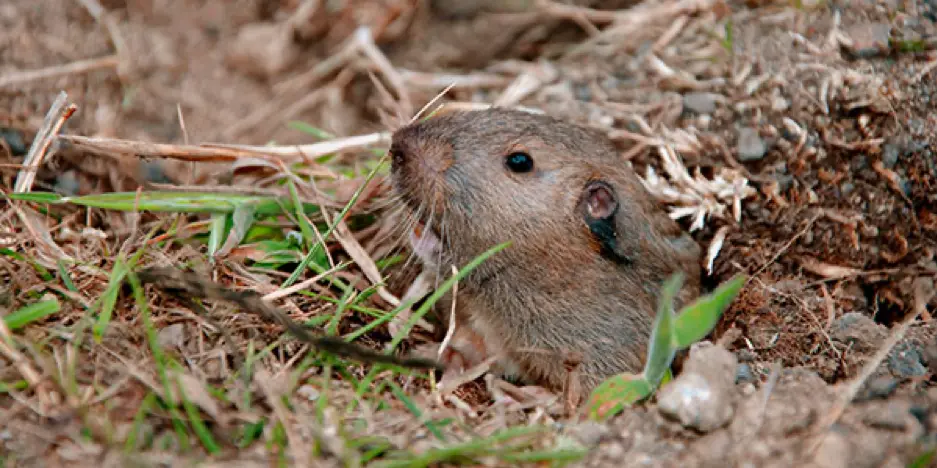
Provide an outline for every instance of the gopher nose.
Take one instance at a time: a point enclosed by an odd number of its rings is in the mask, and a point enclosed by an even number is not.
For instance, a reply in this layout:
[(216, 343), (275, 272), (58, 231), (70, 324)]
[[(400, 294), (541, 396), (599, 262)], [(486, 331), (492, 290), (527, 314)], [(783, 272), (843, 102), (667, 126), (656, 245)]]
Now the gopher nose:
[(419, 127), (415, 126), (402, 129), (395, 134), (389, 151), (392, 161), (392, 171), (413, 177), (422, 178), (437, 178), (453, 164), (452, 146), (435, 138), (427, 138), (421, 134)]

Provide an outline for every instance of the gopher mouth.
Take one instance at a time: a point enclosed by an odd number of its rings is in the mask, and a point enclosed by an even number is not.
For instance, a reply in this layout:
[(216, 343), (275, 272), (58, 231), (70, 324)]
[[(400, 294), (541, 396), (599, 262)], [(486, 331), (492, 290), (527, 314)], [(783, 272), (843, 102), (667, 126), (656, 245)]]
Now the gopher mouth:
[(439, 235), (434, 232), (433, 229), (429, 228), (422, 222), (418, 222), (409, 234), (409, 239), (411, 247), (415, 255), (422, 260), (425, 265), (432, 265), (436, 263), (440, 257), (442, 244)]

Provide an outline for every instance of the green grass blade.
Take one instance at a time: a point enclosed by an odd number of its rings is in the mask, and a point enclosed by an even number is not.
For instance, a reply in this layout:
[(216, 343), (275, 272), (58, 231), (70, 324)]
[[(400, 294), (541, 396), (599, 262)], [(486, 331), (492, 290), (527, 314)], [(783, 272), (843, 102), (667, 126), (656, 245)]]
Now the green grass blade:
[(743, 286), (747, 278), (743, 275), (738, 275), (722, 284), (712, 293), (698, 299), (681, 311), (680, 315), (675, 318), (673, 325), (673, 345), (678, 349), (683, 349), (702, 339), (712, 331), (722, 314), (731, 304)]
[(76, 293), (80, 292), (77, 287), (74, 283), (63, 261), (59, 260), (57, 263), (58, 272), (64, 285), (68, 290)]
[(25, 192), (23, 193), (9, 193), (5, 195), (10, 199), (14, 200), (39, 203), (48, 204), (60, 203), (63, 197), (55, 193), (47, 192)]
[(156, 403), (156, 396), (152, 393), (148, 393), (144, 398), (133, 419), (133, 423), (131, 428), (124, 443), (124, 449), (125, 453), (130, 453), (138, 449), (137, 444), (138, 438), (142, 435), (143, 429), (143, 424), (144, 420)]
[(122, 258), (118, 257), (111, 272), (107, 288), (101, 298), (101, 306), (96, 323), (93, 325), (92, 330), (95, 342), (100, 343), (111, 319), (121, 287), (129, 270), (126, 264)]
[[(177, 192), (151, 192), (115, 192), (73, 197), (62, 197), (55, 194), (36, 193), (20, 194), (9, 194), (9, 198), (48, 204), (72, 204), (95, 208), (122, 211), (142, 211), (188, 213), (233, 213), (238, 206), (244, 204), (254, 204), (258, 215), (273, 215), (282, 214), (285, 209), (292, 209), (292, 203), (278, 198), (229, 193)], [(319, 205), (304, 202), (303, 209), (308, 214), (319, 212)]]
[(211, 454), (217, 454), (222, 450), (205, 424), (202, 420), (199, 410), (186, 396), (184, 392), (182, 383), (176, 378), (176, 388), (184, 410), (196, 435), (206, 450)]
[(291, 121), (287, 123), (288, 127), (311, 135), (317, 139), (322, 140), (327, 140), (334, 139), (335, 136), (326, 131), (302, 121)]
[(456, 282), (461, 280), (479, 265), (496, 253), (506, 248), (512, 244), (508, 241), (491, 248), (475, 258), (458, 271), (456, 275), (450, 277), (426, 299), (419, 309), (413, 313), (408, 321), (403, 327), (397, 336), (393, 338), (389, 346), (389, 350), (394, 350), (399, 344), (409, 333), (418, 320), (424, 316), (437, 301), (453, 287)]
[[(424, 418), (423, 414), (415, 404), (396, 383), (392, 381), (388, 381), (388, 384), (392, 392), (414, 416), (415, 419), (420, 420)], [(440, 441), (444, 442), (447, 440), (433, 421), (428, 419), (423, 422), (429, 432)]]
[(60, 309), (60, 304), (58, 300), (54, 298), (48, 300), (42, 301), (27, 305), (8, 315), (2, 318), (6, 325), (10, 330), (16, 330), (34, 322), (39, 321), (59, 311)]
[(285, 288), (295, 283), (318, 253), (326, 248), (325, 244), (340, 221), (346, 217), (352, 206), (354, 206), (361, 194), (377, 173), (386, 158), (386, 154), (366, 177), (364, 182), (360, 185), (338, 215), (333, 220), (327, 231), (322, 235), (322, 239), (313, 246), (297, 267), (285, 281), (281, 286)]
[(299, 228), (307, 248), (311, 248), (317, 241), (317, 237), (315, 228), (299, 207), (300, 202), (299, 195), (293, 180), (289, 179), (287, 184), (291, 198), (294, 204), (297, 208), (294, 214), (296, 223)]

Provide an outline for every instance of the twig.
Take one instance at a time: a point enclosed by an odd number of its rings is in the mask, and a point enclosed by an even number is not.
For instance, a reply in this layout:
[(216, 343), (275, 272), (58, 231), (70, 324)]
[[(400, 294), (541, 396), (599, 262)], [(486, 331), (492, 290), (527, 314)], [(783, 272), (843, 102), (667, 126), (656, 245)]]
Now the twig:
[(79, 150), (115, 156), (133, 155), (146, 158), (161, 158), (200, 162), (231, 162), (244, 158), (259, 158), (274, 161), (292, 162), (342, 151), (362, 148), (374, 145), (388, 145), (390, 141), (390, 133), (374, 133), (305, 145), (285, 146), (259, 146), (215, 144), (187, 145), (165, 144), (106, 138), (97, 138), (69, 135), (58, 136), (58, 140), (68, 144)]
[[(677, 16), (690, 15), (711, 9), (716, 2), (712, 0), (678, 0), (671, 2), (647, 2), (625, 11), (619, 12), (612, 12), (612, 25), (604, 30), (598, 35), (591, 37), (568, 52), (567, 57), (575, 56), (593, 48), (598, 41), (610, 41), (616, 38), (624, 37), (637, 31), (649, 23), (656, 22), (661, 22)], [(605, 18), (601, 15), (595, 15), (590, 18), (594, 21)]]
[(262, 299), (269, 302), (288, 296), (294, 293), (307, 288), (321, 280), (325, 277), (337, 271), (342, 269), (350, 264), (349, 262), (344, 262), (313, 277), (285, 288), (279, 289), (263, 296)]
[(81, 60), (62, 65), (58, 65), (34, 70), (21, 71), (9, 73), (0, 77), (0, 88), (3, 88), (38, 80), (84, 73), (104, 68), (116, 68), (119, 64), (119, 59), (117, 55), (110, 55), (98, 58)]
[[(68, 95), (62, 90), (54, 101), (33, 141), (14, 184), (14, 193), (20, 193), (29, 192), (34, 182), (38, 168), (41, 164), (56, 134), (77, 108), (74, 104), (66, 105)], [(70, 256), (57, 245), (41, 220), (31, 208), (25, 206), (14, 208), (32, 237), (38, 243), (45, 246), (50, 252), (61, 260), (71, 260)], [(48, 266), (55, 265), (51, 262)]]
[(14, 188), (14, 193), (28, 192), (31, 188), (35, 178), (36, 172), (53, 140), (54, 136), (61, 128), (64, 123), (77, 108), (73, 105), (66, 106), (67, 94), (62, 90), (53, 102), (44, 120), (42, 125), (38, 131), (23, 163), (23, 169), (18, 173)]
[(600, 24), (608, 24), (620, 19), (629, 13), (622, 11), (617, 11), (599, 10), (583, 7), (563, 4), (550, 0), (537, 0), (536, 5), (541, 12), (553, 17), (575, 21), (585, 19), (593, 23)]
[(108, 35), (115, 50), (116, 65), (118, 76), (123, 82), (126, 77), (127, 71), (129, 64), (126, 42), (121, 34), (117, 25), (114, 21), (108, 14), (107, 10), (96, 0), (78, 0), (93, 18), (99, 23), (103, 25)]
[[(267, 402), (282, 425), (288, 442), (288, 447), (294, 464), (301, 464), (304, 459), (303, 455), (302, 442), (290, 412), (286, 407), (283, 401), (283, 395), (275, 389), (273, 384), (274, 380), (272, 375), (264, 368), (256, 370), (254, 382), (261, 388)], [(317, 427), (307, 428), (313, 430), (318, 429)]]
[[(449, 324), (446, 334), (440, 345), (437, 355), (437, 359), (441, 359), (451, 340), (455, 332), (456, 326), (456, 305), (458, 289), (458, 280), (453, 284), (452, 293), (452, 302), (450, 311)], [(457, 276), (458, 271), (455, 265), (452, 265), (453, 277)]]
[(437, 89), (449, 87), (457, 89), (498, 88), (506, 86), (511, 83), (512, 79), (502, 75), (483, 73), (474, 73), (465, 75), (441, 73), (431, 73), (401, 69), (399, 72), (401, 76), (411, 88)]
[(894, 330), (877, 351), (866, 363), (860, 373), (846, 385), (830, 411), (818, 426), (819, 435), (809, 452), (813, 453), (822, 443), (829, 433), (830, 429), (839, 419), (849, 404), (855, 397), (867, 379), (871, 376), (892, 350), (903, 338), (907, 331), (918, 316), (920, 312), (919, 308), (915, 306), (915, 310), (908, 314)]
[(364, 27), (360, 27), (355, 31), (354, 36), (358, 42), (362, 52), (370, 59), (371, 59), (389, 82), (396, 92), (399, 102), (400, 110), (402, 115), (412, 115), (413, 110), (408, 91), (400, 74), (394, 67), (384, 54), (377, 46), (374, 41), (370, 28)]
[(782, 255), (801, 237), (806, 234), (818, 219), (822, 216), (822, 212), (821, 212), (814, 215), (808, 222), (806, 226), (797, 233), (790, 239), (766, 262), (753, 273), (746, 282), (746, 284), (752, 281), (767, 268), (776, 261)]
[(25, 357), (20, 352), (15, 349), (14, 342), (5, 321), (0, 320), (0, 351), (16, 368), (20, 374), (28, 383), (30, 387), (37, 387), (41, 382), (41, 377), (29, 364)]

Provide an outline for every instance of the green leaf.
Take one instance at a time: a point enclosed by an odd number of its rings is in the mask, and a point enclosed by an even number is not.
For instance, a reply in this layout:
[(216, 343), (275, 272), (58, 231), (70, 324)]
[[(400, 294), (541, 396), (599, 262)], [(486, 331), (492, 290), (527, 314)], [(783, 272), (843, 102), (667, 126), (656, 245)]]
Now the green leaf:
[(699, 298), (690, 305), (684, 308), (673, 323), (672, 345), (678, 349), (684, 349), (702, 339), (712, 331), (721, 316), (738, 294), (747, 279), (744, 275), (738, 275), (730, 280), (720, 285), (713, 293)]
[(657, 314), (648, 344), (648, 355), (646, 359), (643, 375), (652, 386), (656, 387), (672, 362), (676, 352), (672, 345), (674, 310), (674, 300), (683, 284), (684, 278), (683, 273), (676, 273), (665, 282), (660, 291)]
[(228, 215), (220, 213), (214, 213), (211, 217), (211, 221), (207, 249), (209, 258), (213, 259), (220, 248), (224, 239), (228, 222)]
[(9, 315), (2, 318), (9, 329), (13, 330), (21, 328), (29, 324), (40, 320), (59, 311), (60, 307), (59, 301), (53, 297), (53, 299), (37, 302), (23, 307)]
[(932, 467), (934, 462), (937, 457), (937, 449), (930, 449), (920, 455), (908, 464), (908, 468), (921, 468)]
[(255, 216), (255, 203), (245, 203), (240, 205), (236, 208), (231, 216), (231, 228), (226, 240), (221, 247), (216, 253), (216, 255), (225, 255), (241, 243), (253, 223)]
[(588, 417), (594, 420), (606, 419), (620, 412), (625, 408), (648, 397), (653, 391), (653, 386), (643, 376), (623, 373), (607, 379), (595, 388), (585, 406)]

